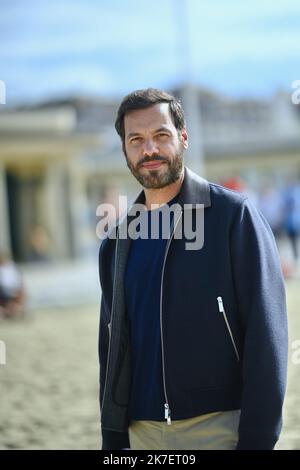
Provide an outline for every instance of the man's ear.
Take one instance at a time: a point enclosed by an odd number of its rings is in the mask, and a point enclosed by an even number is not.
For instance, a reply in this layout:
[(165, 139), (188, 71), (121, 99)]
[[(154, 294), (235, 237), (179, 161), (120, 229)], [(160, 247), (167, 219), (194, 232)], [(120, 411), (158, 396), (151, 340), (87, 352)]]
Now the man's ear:
[(188, 134), (186, 128), (183, 128), (181, 132), (181, 140), (185, 149), (188, 149)]

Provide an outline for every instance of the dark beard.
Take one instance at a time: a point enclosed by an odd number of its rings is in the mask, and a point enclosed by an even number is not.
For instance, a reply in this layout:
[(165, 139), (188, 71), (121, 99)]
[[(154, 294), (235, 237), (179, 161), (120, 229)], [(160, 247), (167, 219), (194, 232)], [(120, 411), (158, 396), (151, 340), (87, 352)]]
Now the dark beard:
[[(178, 181), (182, 173), (183, 167), (183, 150), (176, 155), (171, 162), (165, 158), (160, 156), (148, 158), (144, 158), (142, 162), (135, 166), (129, 161), (125, 154), (127, 165), (133, 175), (137, 180), (144, 188), (151, 189), (159, 189), (167, 186)], [(168, 170), (160, 174), (161, 168), (157, 170), (150, 170), (148, 174), (141, 174), (139, 170), (142, 164), (151, 161), (163, 161), (164, 165), (168, 165)]]

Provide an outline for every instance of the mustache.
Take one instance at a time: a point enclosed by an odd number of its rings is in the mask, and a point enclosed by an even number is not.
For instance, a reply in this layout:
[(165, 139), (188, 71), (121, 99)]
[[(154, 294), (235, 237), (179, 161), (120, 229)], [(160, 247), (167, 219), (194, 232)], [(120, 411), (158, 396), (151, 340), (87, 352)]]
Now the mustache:
[(144, 163), (148, 163), (158, 161), (163, 161), (168, 163), (168, 160), (165, 158), (161, 156), (156, 156), (158, 157), (146, 157), (141, 161), (139, 162), (138, 167), (142, 166)]

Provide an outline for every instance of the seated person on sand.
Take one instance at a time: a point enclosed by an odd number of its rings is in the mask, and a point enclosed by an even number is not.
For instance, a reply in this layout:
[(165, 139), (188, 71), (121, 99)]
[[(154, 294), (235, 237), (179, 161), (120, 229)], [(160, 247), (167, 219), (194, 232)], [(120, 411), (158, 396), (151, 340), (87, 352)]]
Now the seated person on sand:
[(0, 316), (7, 318), (19, 317), (24, 314), (26, 297), (21, 274), (14, 262), (4, 255), (0, 253)]

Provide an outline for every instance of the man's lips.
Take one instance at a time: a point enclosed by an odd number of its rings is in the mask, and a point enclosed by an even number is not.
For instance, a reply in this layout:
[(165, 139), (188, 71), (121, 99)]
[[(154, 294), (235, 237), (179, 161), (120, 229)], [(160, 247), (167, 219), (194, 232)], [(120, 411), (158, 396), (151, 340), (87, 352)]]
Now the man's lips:
[(161, 161), (155, 161), (147, 162), (143, 164), (142, 163), (142, 167), (144, 167), (150, 169), (155, 169), (159, 167), (166, 162), (159, 160)]

